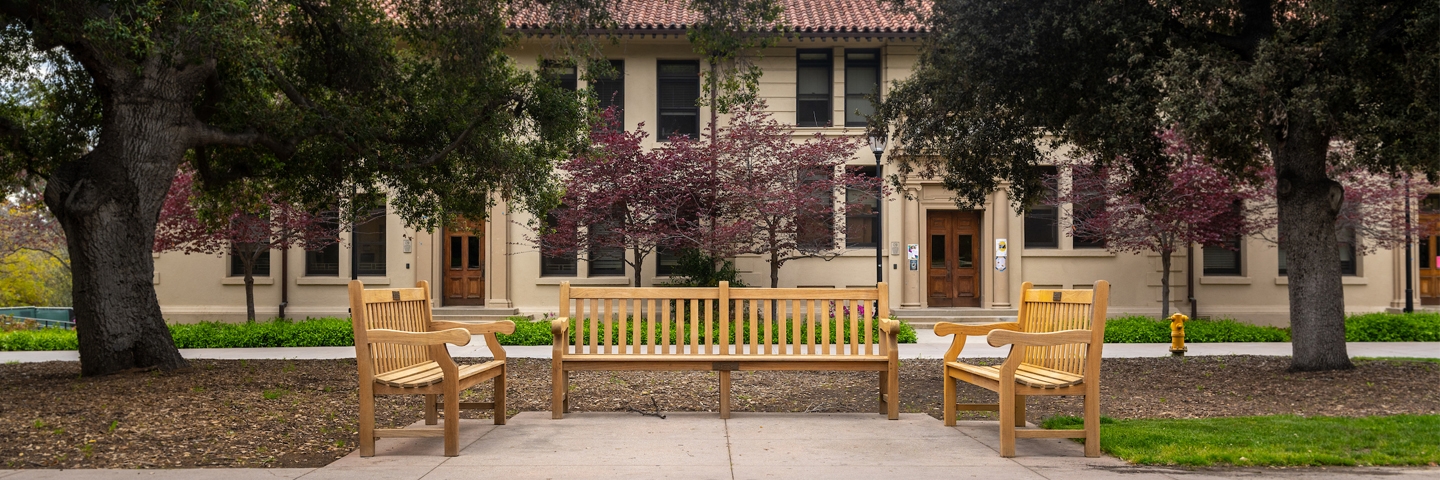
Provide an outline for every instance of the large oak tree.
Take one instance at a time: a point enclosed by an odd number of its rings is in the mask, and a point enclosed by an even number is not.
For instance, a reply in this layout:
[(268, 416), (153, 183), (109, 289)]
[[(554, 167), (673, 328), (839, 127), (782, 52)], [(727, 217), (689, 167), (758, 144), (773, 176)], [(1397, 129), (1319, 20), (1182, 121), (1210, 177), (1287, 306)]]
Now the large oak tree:
[(300, 204), (335, 206), (346, 212), (367, 211), (381, 197), (353, 192), (383, 191), (392, 210), (419, 228), (432, 228), (460, 216), (481, 218), (497, 193), (530, 208), (553, 203), (558, 193), (548, 176), (554, 164), (583, 142), (586, 118), (576, 95), (518, 67), (502, 50), (516, 40), (506, 24), (516, 10), (547, 2), (540, 11), (555, 20), (553, 32), (581, 31), (564, 25), (598, 25), (605, 10), (589, 0), (420, 0), (397, 2), (350, 0), (74, 0), (68, 1), (0, 0), (0, 176), (45, 180), (44, 201), (64, 228), (74, 276), (74, 294), (82, 374), (97, 375), (135, 368), (176, 368), (185, 365), (168, 334), (155, 296), (151, 255), (157, 218), (172, 179), (182, 162), (190, 163), (205, 190), (223, 201), (226, 190), (241, 183), (285, 193)]
[(893, 129), (907, 157), (898, 156), (901, 172), (926, 171), (940, 175), (963, 203), (977, 205), (1006, 182), (1017, 207), (1034, 204), (1043, 189), (1035, 166), (1043, 161), (1047, 147), (1071, 145), (1075, 153), (1106, 162), (1116, 159), (1139, 180), (1131, 189), (1156, 192), (1171, 166), (1155, 133), (1174, 123), (1198, 151), (1231, 172), (1247, 172), (1272, 161), (1277, 173), (1278, 234), (1287, 254), (1294, 351), (1292, 368), (1300, 371), (1351, 368), (1344, 341), (1344, 302), (1335, 222), (1345, 194), (1331, 171), (1362, 167), (1381, 173), (1424, 172), (1433, 182), (1440, 173), (1440, 1), (1434, 0), (1100, 0), (937, 0), (922, 16), (931, 29), (916, 73), (893, 89), (878, 115)]

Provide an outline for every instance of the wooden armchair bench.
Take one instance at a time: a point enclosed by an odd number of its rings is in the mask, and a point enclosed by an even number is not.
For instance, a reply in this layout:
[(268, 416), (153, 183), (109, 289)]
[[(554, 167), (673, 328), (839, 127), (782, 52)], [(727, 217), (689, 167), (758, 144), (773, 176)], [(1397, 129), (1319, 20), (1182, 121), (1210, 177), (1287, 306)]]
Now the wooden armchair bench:
[(559, 318), (552, 320), (552, 418), (559, 419), (570, 409), (569, 372), (591, 370), (707, 370), (719, 372), (720, 418), (730, 417), (730, 372), (738, 370), (838, 370), (879, 372), (879, 413), (898, 420), (898, 322), (889, 319), (887, 287), (851, 289), (787, 288), (731, 288), (723, 281), (718, 288), (572, 288), (567, 281), (560, 286)]
[[(1086, 456), (1100, 456), (1099, 422), (1100, 412), (1100, 369), (1109, 285), (1104, 280), (1096, 282), (1091, 290), (1036, 290), (1029, 281), (1023, 284), (1017, 322), (978, 324), (937, 323), (933, 331), (938, 335), (956, 335), (944, 357), (944, 425), (955, 426), (959, 410), (999, 411), (1001, 457), (1014, 457), (1016, 437), (1066, 438), (1084, 437)], [(1032, 395), (1072, 395), (1084, 397), (1084, 431), (1068, 430), (1018, 429), (1025, 425), (1025, 397)], [(984, 334), (991, 346), (1013, 345), (1002, 366), (979, 366), (957, 361), (967, 336)], [(957, 404), (956, 380), (973, 384), (997, 392), (999, 399), (997, 404)]]
[[(365, 290), (361, 281), (353, 280), (348, 284), (358, 370), (360, 411), (359, 434), (361, 456), (374, 456), (376, 437), (411, 437), (444, 436), (444, 456), (458, 456), (459, 409), (493, 409), (494, 424), (505, 424), (505, 352), (498, 342), (496, 333), (512, 334), (516, 326), (510, 321), (475, 323), (432, 321), (431, 300), (428, 282), (420, 281), (415, 288)], [(439, 429), (375, 429), (375, 395), (424, 395), (425, 424), (437, 424), (437, 397), (443, 397), (444, 425)], [(457, 365), (448, 353), (445, 344), (467, 345), (472, 335), (484, 335), (494, 360), (475, 365)], [(494, 402), (459, 402), (459, 392), (494, 378)]]

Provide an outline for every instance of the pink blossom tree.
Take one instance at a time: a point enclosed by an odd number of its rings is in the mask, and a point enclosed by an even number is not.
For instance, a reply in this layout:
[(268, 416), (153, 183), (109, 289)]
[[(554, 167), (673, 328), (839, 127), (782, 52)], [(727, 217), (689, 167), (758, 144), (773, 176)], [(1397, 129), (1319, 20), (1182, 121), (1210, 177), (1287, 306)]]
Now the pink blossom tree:
[(208, 202), (200, 193), (195, 172), (183, 167), (176, 175), (162, 206), (153, 246), (155, 252), (179, 251), (186, 254), (197, 253), (222, 256), (228, 252), (241, 260), (246, 294), (247, 319), (255, 321), (254, 270), (258, 260), (268, 251), (288, 249), (296, 245), (315, 250), (338, 242), (335, 214), (319, 214), (296, 205), (273, 193), (262, 193), (251, 196), (245, 195), (222, 202)]
[(862, 145), (855, 137), (826, 138), (819, 133), (803, 142), (793, 142), (794, 128), (774, 121), (761, 104), (752, 104), (738, 110), (715, 144), (720, 163), (734, 172), (726, 176), (727, 188), (736, 193), (733, 214), (746, 221), (734, 223), (746, 225), (751, 229), (744, 251), (765, 256), (768, 263), (771, 288), (778, 287), (780, 269), (787, 261), (803, 258), (832, 259), (844, 251), (835, 237), (834, 220), (855, 208), (874, 208), (864, 204), (841, 203), (837, 208), (835, 198), (850, 189), (873, 198), (881, 186), (880, 178), (868, 177), (842, 167)]
[(1194, 152), (1173, 129), (1159, 133), (1173, 162), (1163, 181), (1140, 182), (1135, 172), (1119, 161), (1101, 165), (1079, 159), (1066, 159), (1059, 162), (1059, 176), (1069, 172), (1069, 184), (1062, 183), (1058, 193), (1059, 201), (1074, 205), (1066, 215), (1072, 222), (1071, 236), (1103, 241), (1107, 250), (1114, 253), (1157, 252), (1161, 260), (1161, 319), (1170, 314), (1170, 272), (1173, 253), (1192, 244), (1225, 245), (1229, 239), (1260, 233), (1276, 225), (1265, 194), (1273, 191), (1273, 183), (1246, 181), (1235, 178)]

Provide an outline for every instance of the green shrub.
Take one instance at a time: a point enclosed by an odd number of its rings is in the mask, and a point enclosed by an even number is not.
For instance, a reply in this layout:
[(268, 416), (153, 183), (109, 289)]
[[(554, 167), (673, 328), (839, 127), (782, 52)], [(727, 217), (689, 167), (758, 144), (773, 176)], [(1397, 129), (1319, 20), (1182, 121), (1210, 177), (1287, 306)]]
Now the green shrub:
[(230, 323), (220, 322), (203, 322), (192, 324), (175, 324), (169, 326), (177, 348), (241, 348), (353, 346), (353, 334), (350, 320), (331, 317), (296, 321), (281, 319), (259, 322)]
[(40, 329), (36, 330), (22, 330), (0, 333), (0, 351), (40, 351), (73, 350), (78, 349), (78, 342), (74, 331), (66, 329)]
[[(1218, 320), (1192, 320), (1185, 323), (1186, 341), (1190, 343), (1248, 342), (1287, 342), (1290, 338), (1288, 329), (1247, 324), (1230, 319)], [(1170, 334), (1169, 321), (1143, 316), (1127, 316), (1108, 319), (1106, 323), (1105, 342), (1110, 343), (1170, 343)]]
[(1408, 314), (1374, 313), (1349, 316), (1346, 320), (1346, 340), (1352, 342), (1433, 342), (1440, 341), (1440, 313), (1415, 312)]
[(496, 337), (502, 345), (527, 346), (548, 345), (552, 344), (551, 326), (549, 319), (535, 320), (522, 316), (513, 316), (508, 318), (516, 324), (515, 332), (509, 335), (501, 334)]

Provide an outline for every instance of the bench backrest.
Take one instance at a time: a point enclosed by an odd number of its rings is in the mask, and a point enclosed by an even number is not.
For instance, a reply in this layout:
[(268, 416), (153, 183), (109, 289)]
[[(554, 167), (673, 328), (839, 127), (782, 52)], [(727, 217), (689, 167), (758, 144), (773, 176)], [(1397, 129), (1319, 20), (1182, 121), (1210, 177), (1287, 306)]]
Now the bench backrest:
[(1053, 289), (1034, 289), (1030, 281), (1022, 284), (1021, 303), (1018, 314), (1022, 332), (1044, 333), (1068, 330), (1092, 330), (1091, 344), (1071, 344), (1026, 348), (1024, 363), (1055, 369), (1082, 376), (1091, 366), (1087, 363), (1093, 359), (1097, 369), (1103, 342), (1109, 284), (1103, 280), (1095, 283), (1092, 289), (1057, 290)]
[(365, 289), (359, 280), (352, 280), (349, 284), (353, 333), (355, 341), (357, 360), (363, 374), (368, 367), (372, 376), (432, 361), (431, 351), (427, 346), (387, 344), (369, 344), (365, 333), (371, 329), (386, 329), (413, 332), (429, 332), (432, 315), (428, 282), (420, 281), (415, 288), (377, 289)]
[(571, 287), (567, 281), (561, 285), (559, 316), (571, 319), (566, 354), (620, 354), (691, 355), (701, 354), (744, 355), (880, 355), (888, 353), (880, 339), (875, 313), (881, 320), (889, 317), (887, 290), (883, 282), (875, 288), (730, 288), (727, 281), (713, 288), (667, 287), (636, 288), (626, 287)]

